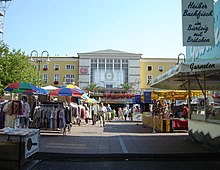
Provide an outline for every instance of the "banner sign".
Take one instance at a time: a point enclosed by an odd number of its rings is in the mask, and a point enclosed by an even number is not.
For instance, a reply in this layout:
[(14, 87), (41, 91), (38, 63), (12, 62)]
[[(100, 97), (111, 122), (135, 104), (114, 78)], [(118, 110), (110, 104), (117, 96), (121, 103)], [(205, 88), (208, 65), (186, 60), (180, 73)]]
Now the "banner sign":
[(39, 141), (40, 131), (37, 129), (31, 129), (29, 133), (26, 135), (25, 142), (25, 159), (37, 152), (39, 151)]
[(134, 96), (136, 97), (132, 98), (132, 102), (138, 104), (142, 103), (141, 102), (141, 95), (136, 95)]
[(213, 46), (215, 45), (214, 32), (214, 9), (213, 0), (182, 0), (182, 20), (183, 40), (183, 46)]
[(151, 92), (144, 91), (144, 103), (151, 103)]

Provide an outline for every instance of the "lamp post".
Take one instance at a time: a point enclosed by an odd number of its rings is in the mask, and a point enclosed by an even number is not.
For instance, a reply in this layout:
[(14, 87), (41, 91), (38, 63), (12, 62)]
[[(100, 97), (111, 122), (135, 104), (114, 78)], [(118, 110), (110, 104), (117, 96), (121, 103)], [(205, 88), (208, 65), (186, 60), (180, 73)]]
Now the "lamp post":
[(178, 55), (178, 59), (177, 64), (181, 63), (180, 62), (180, 56), (182, 55), (184, 58), (184, 63), (185, 61), (185, 54), (181, 53)]
[(140, 87), (140, 79), (135, 79), (136, 93), (137, 94), (141, 94)]
[[(31, 57), (30, 61), (32, 62), (36, 62), (38, 66), (38, 87), (40, 87), (40, 65), (43, 61), (43, 54), (46, 53), (47, 53), (47, 58), (46, 62), (51, 62), (49, 58), (49, 52), (45, 50), (43, 52), (42, 50), (41, 56), (38, 56), (38, 52), (36, 50), (32, 50), (34, 51), (31, 51), (30, 56)], [(36, 59), (35, 61), (32, 56), (33, 53), (37, 54), (35, 55)]]

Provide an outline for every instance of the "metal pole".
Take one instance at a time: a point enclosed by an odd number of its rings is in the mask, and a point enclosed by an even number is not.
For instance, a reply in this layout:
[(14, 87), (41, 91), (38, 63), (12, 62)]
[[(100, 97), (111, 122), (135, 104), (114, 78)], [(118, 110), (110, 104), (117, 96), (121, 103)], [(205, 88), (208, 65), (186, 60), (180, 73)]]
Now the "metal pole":
[(46, 53), (47, 53), (47, 58), (46, 62), (50, 62), (49, 56), (49, 52), (45, 50), (43, 51), (42, 51), (40, 60), (38, 60), (38, 87), (40, 87), (40, 63), (44, 62), (43, 61), (43, 54)]
[(38, 65), (38, 87), (40, 87), (40, 60), (37, 61)]
[(40, 70), (40, 62), (38, 62), (39, 60), (40, 61), (38, 56), (38, 52), (35, 50), (33, 50), (33, 52), (32, 50), (30, 54), (31, 60), (33, 63), (34, 61), (32, 57), (32, 54), (35, 53), (37, 54), (35, 55), (37, 58), (36, 62), (37, 62), (38, 66), (38, 88), (39, 86), (40, 82), (39, 84)]

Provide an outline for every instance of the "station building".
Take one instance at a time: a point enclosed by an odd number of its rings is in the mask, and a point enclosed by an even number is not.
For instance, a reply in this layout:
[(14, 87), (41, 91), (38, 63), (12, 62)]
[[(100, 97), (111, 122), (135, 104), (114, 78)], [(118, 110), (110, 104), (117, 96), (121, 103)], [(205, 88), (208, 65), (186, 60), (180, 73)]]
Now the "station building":
[(138, 94), (142, 94), (146, 90), (152, 90), (149, 85), (150, 81), (154, 78), (170, 69), (177, 62), (177, 58), (145, 58), (142, 54), (138, 53), (133, 53), (120, 51), (118, 50), (109, 49), (103, 50), (81, 53), (77, 53), (77, 56), (50, 56), (49, 58), (51, 62), (46, 64), (46, 59), (41, 63), (41, 67), (40, 71), (41, 79), (44, 83), (44, 85), (51, 85), (59, 87), (63, 85), (68, 84), (74, 83), (80, 87), (80, 88), (85, 89), (91, 83), (96, 83), (104, 93), (114, 93), (112, 92), (120, 93), (122, 90), (121, 84), (128, 82), (128, 83), (132, 85), (132, 89), (130, 93)]

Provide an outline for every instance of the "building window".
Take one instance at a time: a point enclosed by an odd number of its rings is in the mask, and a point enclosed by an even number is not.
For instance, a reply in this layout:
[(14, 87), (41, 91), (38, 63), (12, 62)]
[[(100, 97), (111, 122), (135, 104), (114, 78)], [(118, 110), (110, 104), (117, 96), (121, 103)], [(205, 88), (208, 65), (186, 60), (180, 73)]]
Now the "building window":
[(152, 70), (152, 66), (149, 65), (147, 68), (148, 71), (151, 71)]
[(148, 75), (147, 78), (147, 84), (150, 84), (153, 78), (153, 76), (152, 75)]
[(74, 65), (66, 65), (66, 70), (74, 70), (75, 69)]
[(163, 66), (158, 66), (158, 69), (161, 73), (164, 69), (163, 68)]
[(48, 83), (48, 74), (43, 74), (43, 82)]
[(44, 64), (42, 68), (43, 68), (44, 71), (48, 70), (48, 65), (46, 64)]
[(91, 59), (91, 71), (90, 82), (101, 82), (100, 87), (104, 87), (113, 88), (118, 87), (125, 82), (128, 82), (128, 59), (112, 59), (106, 58), (108, 59)]
[(76, 81), (75, 80), (74, 78), (76, 77), (72, 74), (66, 74), (65, 79), (65, 83), (67, 84), (71, 84)]
[(59, 74), (54, 74), (54, 81), (58, 81), (59, 83)]
[(105, 59), (99, 59), (99, 69), (105, 69)]
[(114, 59), (114, 67), (116, 70), (120, 70), (120, 59)]
[(54, 65), (54, 70), (59, 70), (59, 65), (57, 64)]
[(106, 88), (113, 88), (113, 85), (109, 85), (111, 84), (107, 85), (106, 84)]

